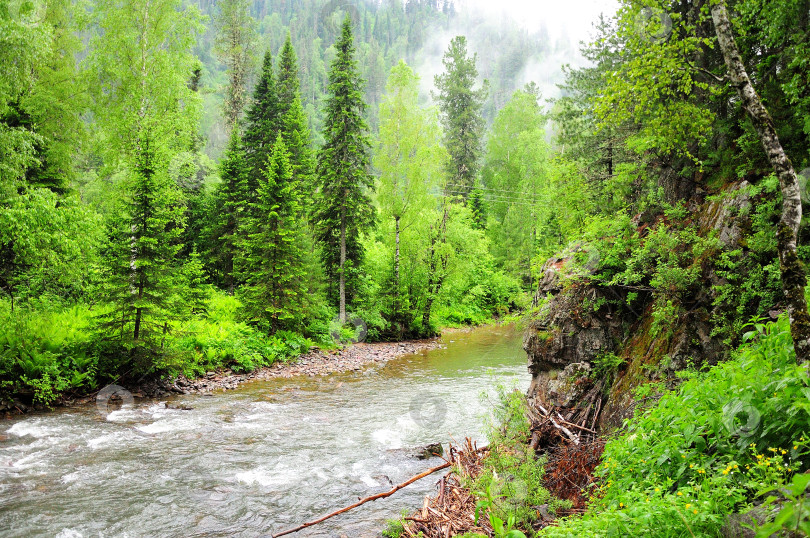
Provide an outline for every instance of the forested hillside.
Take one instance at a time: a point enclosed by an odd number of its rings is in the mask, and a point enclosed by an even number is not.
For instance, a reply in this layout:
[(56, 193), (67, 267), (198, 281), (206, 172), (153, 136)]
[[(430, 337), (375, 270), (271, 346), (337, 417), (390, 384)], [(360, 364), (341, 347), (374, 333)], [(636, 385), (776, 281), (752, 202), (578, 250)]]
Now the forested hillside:
[[(348, 13), (354, 25), (359, 73), (366, 82), (364, 93), (367, 104), (366, 118), (373, 130), (378, 127), (378, 108), (384, 93), (389, 70), (402, 58), (424, 77), (420, 89), (424, 100), (432, 87), (432, 77), (442, 71), (440, 59), (451, 37), (465, 34), (478, 57), (478, 68), (481, 78), (489, 81), (490, 87), (482, 114), (489, 124), (515, 90), (533, 79), (551, 89), (563, 78), (556, 65), (550, 74), (538, 72), (537, 66), (546, 63), (554, 55), (567, 61), (576, 61), (575, 43), (564, 40), (554, 44), (544, 30), (530, 32), (507, 20), (492, 20), (475, 11), (458, 7), (448, 0), (366, 1), (307, 0), (292, 2), (285, 0), (257, 0), (250, 3), (249, 13), (256, 20), (244, 30), (253, 34), (250, 56), (255, 66), (266, 49), (277, 55), (289, 31), (300, 63), (301, 96), (315, 143), (320, 141), (328, 67), (335, 53), (333, 46), (344, 16)], [(202, 120), (209, 155), (218, 156), (228, 139), (228, 132), (222, 126), (219, 108), (223, 98), (226, 66), (217, 59), (216, 24), (208, 24), (194, 50), (204, 67), (202, 83), (208, 92), (203, 99), (206, 105)], [(214, 1), (200, 0), (197, 4), (205, 16), (215, 17), (219, 9)], [(249, 74), (249, 85), (255, 81), (255, 75)]]

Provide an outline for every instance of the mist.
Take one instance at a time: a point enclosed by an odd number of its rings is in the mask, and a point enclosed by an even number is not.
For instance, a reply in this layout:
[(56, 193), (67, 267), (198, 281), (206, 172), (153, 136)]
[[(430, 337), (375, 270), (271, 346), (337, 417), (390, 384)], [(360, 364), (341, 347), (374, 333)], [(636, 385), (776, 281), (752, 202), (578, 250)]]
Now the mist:
[[(444, 71), (442, 57), (453, 37), (463, 35), (467, 37), (469, 54), (476, 54), (480, 81), (490, 79), (492, 98), (485, 115), (489, 121), (516, 90), (531, 82), (537, 83), (544, 99), (559, 97), (560, 91), (557, 85), (564, 81), (562, 67), (567, 64), (578, 68), (586, 63), (580, 53), (581, 43), (591, 40), (594, 26), (601, 12), (612, 16), (618, 7), (618, 2), (611, 0), (573, 0), (565, 3), (545, 1), (519, 0), (503, 0), (495, 3), (490, 0), (461, 0), (456, 3), (458, 13), (447, 27), (432, 28), (432, 34), (411, 62), (420, 76), (423, 98), (431, 100), (430, 92), (434, 90), (434, 77)], [(509, 66), (514, 72), (505, 77), (502, 69), (498, 77), (493, 77), (497, 69), (510, 61), (509, 51), (499, 44), (491, 42), (493, 36), (499, 36), (511, 46), (517, 41), (521, 52), (528, 51), (516, 66)]]

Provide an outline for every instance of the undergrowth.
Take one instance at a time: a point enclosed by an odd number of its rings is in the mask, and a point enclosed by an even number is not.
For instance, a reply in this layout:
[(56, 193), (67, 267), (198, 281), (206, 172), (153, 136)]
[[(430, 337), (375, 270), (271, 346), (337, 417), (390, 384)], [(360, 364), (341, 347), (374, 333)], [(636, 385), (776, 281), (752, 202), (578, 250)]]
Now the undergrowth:
[(468, 480), (463, 484), (477, 496), (476, 518), (488, 518), (497, 538), (516, 538), (533, 535), (532, 526), (539, 516), (538, 508), (544, 505), (551, 513), (560, 508), (567, 508), (570, 503), (553, 498), (543, 485), (545, 459), (537, 457), (529, 446), (530, 424), (526, 416), (526, 398), (518, 391), (509, 392), (500, 387), (497, 401), (492, 404), (493, 413), (487, 429), (490, 450), (482, 462), (484, 467), (482, 473), (474, 479)]
[[(170, 325), (160, 349), (141, 350), (137, 348), (125, 349), (92, 328), (104, 306), (65, 305), (58, 301), (45, 299), (18, 306), (12, 312), (8, 301), (0, 301), (0, 399), (14, 395), (40, 404), (49, 405), (66, 392), (86, 394), (104, 384), (117, 381), (123, 377), (136, 378), (148, 373), (172, 377), (182, 374), (194, 377), (219, 368), (228, 368), (236, 372), (247, 372), (304, 353), (315, 344), (328, 346), (329, 342), (314, 342), (294, 332), (279, 331), (269, 336), (239, 319), (241, 304), (236, 298), (217, 292), (210, 297), (204, 314)], [(148, 352), (147, 360), (137, 362), (137, 356)]]
[[(806, 483), (802, 475), (810, 466), (810, 387), (806, 367), (797, 365), (787, 318), (771, 324), (753, 323), (744, 337), (746, 343), (732, 359), (706, 371), (685, 373), (683, 383), (675, 390), (665, 394), (654, 407), (637, 413), (627, 424), (622, 434), (607, 444), (597, 475), (602, 480), (592, 492), (589, 511), (583, 517), (570, 517), (543, 531), (544, 536), (640, 536), (665, 537), (718, 536), (728, 514), (745, 512), (765, 500), (766, 494), (791, 483), (794, 490), (804, 488), (796, 480)], [(787, 529), (807, 524), (807, 512), (791, 508), (804, 506), (803, 495), (797, 493), (795, 501), (785, 502), (783, 522)]]

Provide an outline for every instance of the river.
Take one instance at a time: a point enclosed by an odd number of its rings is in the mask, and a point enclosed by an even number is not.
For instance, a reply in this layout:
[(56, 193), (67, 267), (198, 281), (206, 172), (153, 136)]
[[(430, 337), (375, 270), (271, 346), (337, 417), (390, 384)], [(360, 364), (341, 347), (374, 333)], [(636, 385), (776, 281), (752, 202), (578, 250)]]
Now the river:
[[(336, 375), (249, 382), (233, 391), (175, 397), (169, 403), (189, 410), (166, 408), (163, 402), (144, 402), (103, 415), (95, 406), (60, 410), (0, 422), (0, 537), (267, 536), (329, 512), (398, 483), (442, 461), (435, 458), (423, 461), (408, 456), (410, 448), (434, 442), (462, 441), (465, 436), (484, 442), (483, 425), (487, 407), (481, 396), (500, 384), (525, 391), (529, 383), (520, 331), (507, 325), (446, 334), (442, 339), (446, 347), (367, 366), (361, 370)], [(422, 496), (433, 491), (439, 474), (421, 480), (387, 499), (375, 501), (292, 536), (347, 537), (378, 537), (387, 518), (397, 517), (402, 510), (421, 506)]]

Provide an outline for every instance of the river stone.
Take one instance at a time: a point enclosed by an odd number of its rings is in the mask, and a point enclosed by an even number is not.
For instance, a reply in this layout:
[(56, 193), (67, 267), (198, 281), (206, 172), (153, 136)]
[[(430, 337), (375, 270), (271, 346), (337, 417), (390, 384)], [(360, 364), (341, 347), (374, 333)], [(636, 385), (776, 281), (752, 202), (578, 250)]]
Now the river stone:
[(413, 457), (424, 460), (436, 456), (442, 456), (444, 452), (441, 443), (433, 443), (416, 448), (414, 452), (410, 455)]
[[(748, 526), (756, 527), (772, 520), (781, 509), (781, 505), (776, 504), (771, 506), (761, 505), (753, 508), (747, 512), (728, 515), (725, 523), (721, 531), (722, 538), (754, 538), (757, 533)], [(785, 536), (792, 536), (790, 534)]]

